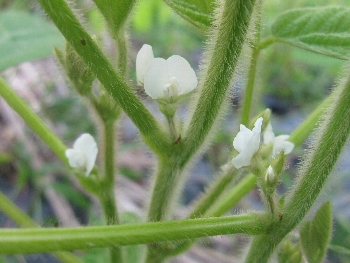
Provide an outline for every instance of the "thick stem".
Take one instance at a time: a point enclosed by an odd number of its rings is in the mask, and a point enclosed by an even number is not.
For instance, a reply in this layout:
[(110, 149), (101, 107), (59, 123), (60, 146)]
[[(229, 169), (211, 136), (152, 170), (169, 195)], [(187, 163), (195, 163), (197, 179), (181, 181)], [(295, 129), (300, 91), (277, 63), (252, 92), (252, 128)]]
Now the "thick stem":
[(60, 250), (67, 250), (86, 249), (115, 246), (125, 246), (139, 244), (146, 244), (154, 242), (159, 242), (181, 240), (186, 240), (188, 237), (195, 238), (220, 235), (235, 234), (261, 235), (266, 232), (269, 224), (268, 220), (261, 214), (243, 214), (233, 216), (216, 218), (196, 219), (181, 220), (135, 224), (130, 224), (111, 226), (102, 226), (71, 228), (48, 228), (42, 229), (38, 228), (24, 229), (0, 229), (0, 240), (1, 254), (36, 253), (50, 252)]
[(350, 97), (350, 77), (348, 77), (337, 89), (332, 96), (333, 98), (329, 109), (325, 110), (326, 116), (324, 121), (320, 126), (313, 146), (304, 161), (299, 173), (298, 178), (291, 192), (286, 198), (286, 203), (283, 210), (283, 219), (278, 222), (272, 223), (269, 233), (254, 239), (247, 257), (246, 262), (257, 262), (262, 263), (267, 262), (271, 254), (275, 248), (284, 237), (297, 226), (312, 206), (322, 189), (340, 154), (342, 149), (345, 144), (350, 133), (350, 109), (349, 105)]
[[(15, 205), (4, 195), (0, 192), (0, 210), (4, 213), (20, 226), (20, 227), (25, 228), (38, 228), (41, 227), (37, 225), (28, 215), (23, 212)], [(69, 252), (58, 251), (52, 253), (53, 255), (64, 263), (82, 263), (82, 261), (77, 257), (73, 254)]]

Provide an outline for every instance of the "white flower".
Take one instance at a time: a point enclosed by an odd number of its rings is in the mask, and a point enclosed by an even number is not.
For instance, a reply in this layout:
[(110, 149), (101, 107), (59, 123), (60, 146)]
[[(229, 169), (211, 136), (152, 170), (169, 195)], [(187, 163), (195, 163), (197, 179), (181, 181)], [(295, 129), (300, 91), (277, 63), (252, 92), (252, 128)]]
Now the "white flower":
[(251, 160), (254, 155), (258, 150), (260, 146), (260, 139), (261, 129), (263, 118), (261, 117), (256, 120), (253, 130), (250, 130), (242, 124), (240, 126), (240, 130), (233, 142), (234, 148), (240, 153), (236, 157), (232, 159), (233, 165), (238, 169), (244, 166), (250, 166)]
[(276, 137), (275, 137), (271, 124), (269, 123), (265, 130), (264, 135), (263, 133), (264, 144), (268, 144), (272, 143), (273, 144), (273, 148), (272, 157), (276, 156), (278, 154), (282, 151), (284, 151), (284, 154), (288, 154), (293, 150), (294, 146), (294, 144), (286, 140), (289, 138), (289, 135), (280, 135)]
[(165, 99), (169, 102), (175, 101), (178, 96), (186, 94), (194, 90), (198, 83), (196, 75), (187, 60), (180, 56), (176, 55), (171, 56), (166, 60), (162, 58), (154, 58), (151, 45), (144, 45), (139, 52), (136, 59), (136, 68), (138, 83), (143, 83), (146, 93), (153, 99)]
[(67, 149), (65, 154), (68, 159), (70, 166), (74, 168), (81, 168), (85, 170), (85, 176), (88, 176), (92, 170), (94, 166), (97, 155), (98, 150), (97, 145), (93, 137), (89, 134), (85, 133), (78, 137), (76, 141), (74, 142), (73, 149)]

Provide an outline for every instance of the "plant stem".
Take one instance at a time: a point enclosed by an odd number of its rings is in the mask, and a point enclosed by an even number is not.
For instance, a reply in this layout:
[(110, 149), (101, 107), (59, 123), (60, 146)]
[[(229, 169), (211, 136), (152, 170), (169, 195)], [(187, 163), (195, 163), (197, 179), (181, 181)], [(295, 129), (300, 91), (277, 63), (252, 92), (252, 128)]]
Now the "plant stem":
[(315, 201), (323, 187), (339, 156), (343, 147), (345, 144), (350, 133), (350, 109), (349, 105), (350, 97), (350, 76), (342, 82), (334, 92), (329, 109), (325, 110), (325, 119), (318, 129), (318, 133), (315, 137), (314, 145), (310, 147), (310, 151), (306, 157), (299, 171), (298, 178), (293, 187), (291, 192), (286, 198), (286, 202), (283, 211), (283, 220), (272, 223), (269, 233), (254, 239), (247, 257), (246, 262), (250, 263), (255, 262), (263, 263), (267, 262), (274, 249), (285, 236), (297, 226), (309, 210)]
[[(103, 133), (104, 141), (104, 165), (105, 163), (104, 177), (102, 180), (102, 186), (100, 194), (100, 200), (106, 219), (107, 225), (115, 225), (120, 223), (119, 221), (117, 205), (115, 199), (115, 169), (114, 154), (115, 150), (114, 148), (115, 142), (114, 133), (114, 122), (104, 122), (104, 135)], [(121, 248), (113, 245), (110, 249), (111, 262), (123, 262), (123, 252)]]
[(258, 44), (260, 40), (260, 32), (261, 4), (257, 4), (258, 10), (257, 20), (259, 20), (255, 22), (255, 36), (253, 42), (251, 46), (252, 50), (252, 52), (248, 73), (248, 78), (245, 90), (243, 106), (241, 120), (241, 124), (247, 126), (249, 125), (251, 106), (253, 96), (253, 92), (255, 84), (256, 73), (259, 54), (260, 54), (260, 50)]
[[(81, 57), (102, 84), (106, 90), (131, 119), (138, 128), (144, 140), (153, 151), (159, 154), (167, 151), (169, 144), (165, 131), (161, 127), (158, 122), (136, 96), (135, 94), (122, 77), (116, 73), (112, 66), (95, 42), (82, 26), (67, 4), (64, 0), (38, 0), (43, 8), (69, 43)], [(117, 3), (118, 1), (111, 1)]]
[(160, 221), (166, 219), (168, 213), (170, 209), (171, 202), (176, 188), (177, 183), (179, 179), (179, 175), (181, 168), (176, 162), (175, 158), (170, 158), (166, 160), (164, 159), (159, 159), (158, 169), (156, 174), (155, 181), (153, 188), (151, 200), (148, 213), (148, 221)]
[(186, 240), (189, 236), (192, 238), (241, 233), (251, 235), (259, 235), (266, 232), (269, 224), (268, 220), (261, 214), (255, 214), (244, 214), (226, 217), (214, 218), (181, 220), (135, 224), (131, 224), (111, 226), (101, 226), (74, 228), (48, 228), (42, 229), (38, 228), (24, 229), (0, 229), (0, 240), (1, 254), (36, 253), (50, 252), (60, 250), (64, 250), (87, 249), (113, 246), (124, 246), (176, 240)]
[(176, 129), (174, 119), (174, 117), (172, 117), (166, 116), (167, 121), (168, 123), (170, 134), (171, 137), (174, 142), (178, 139), (178, 135)]
[[(26, 228), (38, 228), (41, 227), (37, 225), (28, 215), (24, 213), (15, 205), (4, 195), (0, 192), (0, 210), (4, 213), (9, 217), (21, 227)], [(52, 252), (53, 255), (64, 263), (82, 263), (82, 261), (77, 257), (73, 254), (69, 252), (58, 251), (56, 252)], [(22, 252), (17, 252), (20, 253)]]
[(60, 158), (62, 162), (68, 166), (68, 160), (65, 155), (66, 146), (62, 142), (46, 125), (33, 111), (26, 103), (26, 102), (19, 97), (5, 82), (0, 76), (0, 94), (11, 107), (11, 108), (17, 112), (31, 129), (43, 140), (56, 155)]
[(206, 213), (213, 205), (218, 199), (221, 204), (221, 196), (224, 191), (234, 179), (237, 172), (237, 171), (231, 164), (227, 164), (230, 166), (224, 170), (222, 176), (219, 177), (211, 186), (201, 198), (198, 202), (197, 200), (195, 207), (188, 217), (189, 218), (191, 218), (206, 217)]

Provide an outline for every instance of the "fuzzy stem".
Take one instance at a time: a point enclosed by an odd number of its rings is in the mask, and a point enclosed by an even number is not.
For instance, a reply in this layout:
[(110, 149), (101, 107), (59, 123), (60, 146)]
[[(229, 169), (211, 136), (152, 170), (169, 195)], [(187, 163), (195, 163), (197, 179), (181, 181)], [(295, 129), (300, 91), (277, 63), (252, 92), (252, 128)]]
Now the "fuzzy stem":
[(217, 180), (215, 182), (201, 198), (200, 200), (196, 202), (196, 206), (195, 207), (188, 217), (189, 218), (205, 217), (206, 213), (213, 205), (218, 199), (221, 204), (221, 198), (220, 198), (222, 194), (233, 180), (234, 179), (236, 174), (237, 174), (237, 170), (231, 165), (229, 163), (229, 168), (225, 169), (225, 171), (223, 171), (223, 175)]
[(154, 185), (153, 188), (151, 200), (148, 213), (148, 221), (160, 221), (165, 219), (170, 208), (171, 201), (173, 197), (179, 176), (181, 168), (177, 164), (174, 157), (167, 160), (161, 159), (160, 158), (159, 162)]
[[(0, 192), (0, 210), (4, 213), (20, 226), (20, 227), (25, 228), (38, 228), (41, 227), (37, 225), (28, 215), (24, 213), (15, 205), (4, 195)], [(72, 253), (60, 251), (56, 251), (58, 252), (52, 252), (53, 255), (64, 263), (82, 263), (82, 261)]]
[(205, 74), (205, 78), (201, 83), (202, 87), (199, 87), (200, 92), (198, 93), (197, 102), (187, 130), (184, 139), (186, 147), (182, 154), (182, 162), (186, 163), (193, 154), (200, 148), (211, 131), (213, 126), (224, 107), (228, 94), (231, 81), (246, 35), (256, 0), (224, 0), (219, 3), (218, 15), (216, 25), (211, 33), (214, 35), (213, 44), (209, 49), (210, 55), (210, 59)]
[(186, 240), (189, 236), (195, 238), (211, 236), (242, 233), (240, 234), (259, 235), (266, 232), (268, 224), (268, 220), (261, 214), (243, 214), (234, 216), (215, 218), (181, 220), (136, 224), (131, 224), (111, 226), (98, 226), (75, 228), (48, 228), (42, 229), (38, 228), (24, 229), (0, 229), (0, 240), (1, 254), (36, 253), (50, 252), (60, 250), (64, 250), (87, 249), (113, 246), (124, 246), (176, 240)]
[(298, 179), (295, 184), (290, 193), (286, 198), (286, 203), (283, 210), (283, 220), (272, 223), (270, 230), (268, 234), (262, 235), (254, 239), (247, 257), (246, 262), (250, 263), (255, 262), (263, 263), (268, 261), (271, 254), (275, 248), (284, 237), (297, 226), (309, 210), (315, 201), (323, 187), (339, 156), (343, 147), (345, 144), (350, 133), (350, 109), (349, 105), (350, 97), (350, 76), (335, 90), (329, 109), (325, 110), (325, 119), (318, 129), (318, 133), (314, 145), (305, 159), (299, 173)]
[(117, 74), (110, 63), (98, 47), (95, 42), (82, 26), (75, 16), (72, 11), (64, 0), (38, 0), (43, 8), (69, 43), (81, 57), (102, 84), (106, 90), (120, 106), (136, 125), (142, 135), (144, 140), (152, 150), (159, 154), (167, 151), (169, 142), (165, 132), (161, 127), (157, 121), (136, 96), (132, 90), (127, 84), (123, 78)]
[(31, 129), (43, 140), (56, 155), (60, 158), (62, 162), (68, 165), (68, 160), (65, 155), (66, 147), (62, 142), (46, 125), (39, 116), (35, 114), (31, 108), (27, 105), (25, 101), (20, 98), (5, 82), (1, 77), (0, 79), (0, 94), (11, 107), (11, 108), (17, 112)]

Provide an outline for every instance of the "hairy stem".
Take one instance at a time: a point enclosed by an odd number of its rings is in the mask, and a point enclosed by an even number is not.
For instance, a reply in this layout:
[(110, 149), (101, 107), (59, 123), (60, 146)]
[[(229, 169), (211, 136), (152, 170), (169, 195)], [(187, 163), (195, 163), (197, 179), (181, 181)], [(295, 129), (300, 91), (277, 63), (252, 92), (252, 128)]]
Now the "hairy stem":
[(90, 249), (93, 248), (114, 246), (124, 246), (157, 242), (177, 240), (185, 240), (190, 236), (195, 238), (219, 235), (234, 234), (239, 233), (251, 235), (259, 235), (266, 232), (268, 224), (268, 220), (261, 214), (243, 214), (234, 216), (215, 218), (182, 220), (136, 224), (131, 224), (111, 226), (101, 226), (74, 228), (48, 228), (42, 229), (38, 228), (24, 229), (0, 229), (0, 240), (1, 254), (36, 253), (50, 252), (60, 250)]

